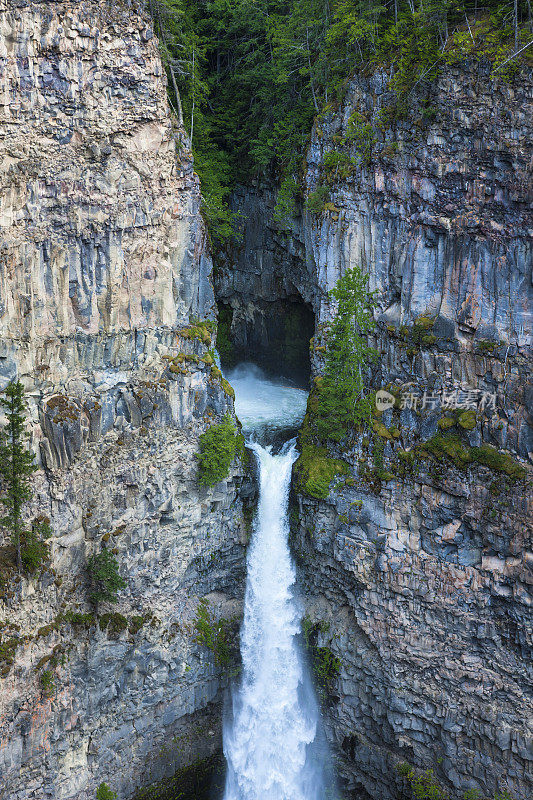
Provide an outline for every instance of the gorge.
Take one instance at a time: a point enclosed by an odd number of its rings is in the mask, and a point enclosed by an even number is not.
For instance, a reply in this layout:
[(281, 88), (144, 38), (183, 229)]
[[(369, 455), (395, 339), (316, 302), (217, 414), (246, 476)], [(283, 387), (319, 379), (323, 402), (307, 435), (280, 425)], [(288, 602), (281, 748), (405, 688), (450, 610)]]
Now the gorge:
[[(526, 800), (533, 795), (531, 456), (532, 438), (531, 330), (533, 313), (531, 184), (533, 69), (525, 56), (500, 70), (508, 54), (478, 53), (486, 18), (466, 4), (465, 21), (442, 50), (448, 57), (424, 79), (426, 61), (406, 88), (407, 108), (393, 113), (402, 71), (383, 56), (358, 69), (339, 58), (341, 77), (319, 109), (301, 112), (308, 127), (299, 139), (283, 117), (270, 121), (274, 145), (243, 128), (231, 141), (232, 114), (248, 103), (247, 80), (226, 90), (220, 78), (231, 47), (260, 74), (265, 44), (250, 10), (240, 15), (260, 64), (241, 50), (240, 30), (217, 3), (182, 4), (193, 16), (193, 53), (214, 81), (211, 96), (203, 100), (205, 77), (180, 67), (172, 49), (191, 46), (163, 5), (97, 0), (0, 0), (1, 130), (0, 390), (19, 379), (25, 388), (30, 445), (38, 460), (26, 519), (47, 521), (49, 558), (35, 574), (18, 574), (9, 535), (0, 532), (0, 799), (5, 800), (93, 800), (103, 783), (122, 800), (169, 800), (186, 790), (197, 800), (223, 750), (224, 701), (241, 665), (238, 636), (257, 527), (259, 478), (253, 453), (241, 446), (252, 425), (274, 442), (274, 457), (257, 444), (263, 473), (293, 467), (288, 512), (290, 554), (280, 545), (279, 565), (295, 562), (306, 658), (299, 662), (293, 635), (285, 642), (297, 664), (312, 666), (324, 730), (343, 800), (405, 800), (419, 798)], [(321, 442), (315, 432), (335, 304), (329, 293), (354, 266), (368, 274), (375, 325), (368, 342), (379, 352), (364, 374), (369, 393), (384, 389), (394, 399), (366, 425)], [(233, 162), (249, 161), (245, 133), (255, 154), (286, 140), (302, 182), (279, 212), (288, 179), (278, 162), (259, 173), (244, 165), (221, 196), (201, 142), (212, 156), (223, 140)], [(115, 603), (91, 602), (87, 564), (104, 551), (113, 554), (125, 584)], [(219, 481), (201, 481), (201, 458), (222, 427), (229, 435), (230, 465)], [(225, 747), (231, 774), (243, 767), (247, 727), (238, 731), (240, 701), (235, 693), (236, 717)], [(241, 795), (276, 800), (314, 800), (315, 789), (293, 785), (284, 792)], [(279, 72), (276, 90), (298, 111), (303, 89)], [(272, 17), (274, 54), (292, 30), (279, 5)], [(216, 22), (219, 52), (201, 50), (207, 17)], [(248, 367), (234, 367), (249, 360), (282, 379), (270, 382)], [(341, 39), (336, 34), (318, 42), (329, 58)], [(246, 656), (246, 622), (242, 648), (243, 683), (253, 664)], [(241, 236), (220, 237), (226, 214)], [(297, 452), (279, 450), (282, 440), (298, 435)], [(226, 800), (242, 799), (227, 778)], [(172, 88), (178, 80), (182, 120)], [(324, 660), (336, 667), (320, 678)]]

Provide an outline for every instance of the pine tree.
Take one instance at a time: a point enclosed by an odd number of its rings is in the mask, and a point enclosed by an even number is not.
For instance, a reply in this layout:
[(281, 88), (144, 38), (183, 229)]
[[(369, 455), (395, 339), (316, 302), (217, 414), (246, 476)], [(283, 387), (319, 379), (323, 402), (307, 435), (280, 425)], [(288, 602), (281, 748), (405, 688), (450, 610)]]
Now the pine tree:
[(92, 555), (88, 562), (88, 570), (91, 582), (91, 588), (90, 599), (97, 604), (100, 602), (116, 602), (118, 591), (127, 585), (126, 581), (120, 576), (117, 559), (109, 550), (105, 549), (100, 553)]
[(22, 513), (23, 505), (31, 499), (30, 476), (37, 469), (33, 454), (28, 448), (27, 443), (29, 436), (25, 429), (26, 409), (23, 386), (19, 380), (9, 384), (0, 398), (0, 403), (8, 420), (0, 434), (0, 472), (3, 494), (0, 500), (4, 506), (6, 513), (0, 519), (0, 524), (9, 532), (16, 551), (17, 566), (20, 573), (23, 567), (22, 548), (23, 539), (28, 533), (23, 524)]
[(321, 440), (331, 439), (339, 441), (355, 426), (361, 423), (369, 423), (372, 413), (371, 395), (365, 393), (365, 373), (371, 361), (377, 357), (376, 351), (367, 344), (367, 338), (375, 326), (373, 311), (373, 296), (368, 287), (368, 277), (359, 266), (347, 270), (330, 293), (331, 298), (337, 302), (337, 308), (327, 335), (324, 377), (318, 382), (318, 400), (314, 422), (316, 432)]

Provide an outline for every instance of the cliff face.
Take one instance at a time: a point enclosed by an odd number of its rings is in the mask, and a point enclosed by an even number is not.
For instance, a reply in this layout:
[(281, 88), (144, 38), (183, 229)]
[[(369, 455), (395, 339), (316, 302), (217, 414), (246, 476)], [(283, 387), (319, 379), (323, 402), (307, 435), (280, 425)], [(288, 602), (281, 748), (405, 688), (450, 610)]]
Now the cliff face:
[[(3, 385), (18, 376), (27, 388), (33, 444), (40, 463), (30, 515), (50, 518), (52, 566), (30, 581), (9, 573), (8, 542), (3, 542), (0, 617), (0, 796), (7, 798), (93, 798), (97, 784), (106, 780), (122, 797), (219, 748), (221, 676), (209, 652), (195, 643), (193, 622), (199, 597), (209, 595), (213, 615), (238, 613), (244, 572), (244, 536), (237, 490), (243, 473), (237, 465), (228, 479), (211, 489), (197, 487), (198, 438), (210, 420), (234, 411), (207, 350), (215, 316), (210, 261), (200, 210), (199, 186), (183, 131), (172, 130), (161, 63), (149, 22), (127, 4), (100, 2), (0, 2), (1, 140), (0, 374)], [(127, 585), (115, 606), (100, 604), (97, 616), (87, 601), (87, 558), (104, 546), (114, 550)], [(52, 672), (53, 690), (43, 692), (42, 671)]]
[[(333, 311), (326, 296), (346, 267), (364, 265), (376, 294), (376, 345), (380, 357), (372, 372), (373, 388), (392, 386), (400, 400), (377, 418), (373, 430), (331, 453), (348, 461), (351, 475), (333, 483), (325, 500), (314, 499), (295, 486), (299, 513), (293, 532), (294, 547), (301, 567), (308, 613), (320, 646), (329, 647), (342, 663), (327, 703), (328, 728), (346, 785), (355, 795), (389, 800), (406, 787), (393, 766), (403, 760), (422, 768), (431, 767), (455, 798), (471, 787), (487, 794), (506, 788), (519, 800), (531, 796), (532, 739), (530, 726), (532, 542), (531, 483), (506, 474), (519, 462), (526, 469), (531, 452), (531, 377), (532, 244), (529, 212), (533, 85), (531, 71), (524, 70), (509, 83), (489, 77), (483, 66), (447, 67), (428, 90), (418, 87), (410, 98), (408, 116), (390, 126), (388, 77), (384, 72), (351, 81), (343, 105), (316, 122), (307, 161), (307, 194), (321, 186), (329, 192), (320, 215), (305, 210), (284, 235), (273, 224), (271, 191), (250, 187), (247, 202), (251, 215), (265, 220), (260, 240), (248, 241), (236, 258), (236, 278), (224, 270), (219, 279), (222, 297), (237, 307), (249, 264), (270, 264), (274, 278), (286, 268), (289, 282), (312, 304), (318, 323), (327, 323)], [(442, 408), (442, 391), (470, 391), (475, 407), (459, 422), (460, 411)], [(509, 460), (490, 463), (475, 449), (483, 443), (508, 451)], [(312, 351), (315, 370), (319, 371), (324, 334), (319, 326)], [(437, 435), (449, 432), (458, 450), (446, 453)], [(433, 458), (419, 446), (429, 441)], [(276, 301), (270, 288), (264, 298)], [(485, 392), (485, 408), (477, 404)]]

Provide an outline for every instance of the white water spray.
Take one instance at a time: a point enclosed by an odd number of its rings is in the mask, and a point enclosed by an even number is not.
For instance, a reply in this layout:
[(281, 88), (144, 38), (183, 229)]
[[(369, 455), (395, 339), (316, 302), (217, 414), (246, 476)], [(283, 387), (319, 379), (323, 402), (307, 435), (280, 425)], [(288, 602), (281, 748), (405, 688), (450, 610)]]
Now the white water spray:
[[(296, 576), (288, 545), (287, 505), (292, 465), (296, 457), (294, 442), (286, 444), (279, 455), (272, 455), (269, 449), (250, 441), (258, 460), (260, 471), (260, 497), (257, 519), (248, 557), (248, 571), (241, 645), (243, 672), (241, 687), (233, 694), (232, 715), (224, 730), (224, 750), (228, 764), (228, 770), (224, 800), (324, 800), (325, 793), (320, 749), (317, 745), (319, 713), (305, 663), (299, 650), (297, 637), (300, 630), (301, 614), (294, 592)], [(301, 421), (305, 407), (306, 392), (268, 381), (257, 372), (241, 369), (240, 375), (229, 376), (236, 390), (236, 409), (249, 435), (259, 426), (293, 426)]]

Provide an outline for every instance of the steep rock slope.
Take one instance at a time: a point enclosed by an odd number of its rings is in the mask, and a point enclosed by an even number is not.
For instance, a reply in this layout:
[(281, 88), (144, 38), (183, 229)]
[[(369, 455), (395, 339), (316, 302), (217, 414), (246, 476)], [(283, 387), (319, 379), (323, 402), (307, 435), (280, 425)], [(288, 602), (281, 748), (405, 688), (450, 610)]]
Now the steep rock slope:
[[(394, 798), (407, 787), (394, 768), (400, 760), (432, 769), (457, 798), (469, 787), (488, 794), (505, 787), (519, 800), (531, 796), (531, 599), (532, 569), (531, 482), (507, 475), (519, 462), (526, 468), (531, 452), (531, 329), (532, 325), (531, 130), (533, 86), (531, 72), (524, 68), (509, 82), (492, 76), (484, 65), (448, 66), (431, 86), (414, 88), (406, 118), (393, 120), (389, 75), (383, 71), (351, 81), (341, 107), (323, 115), (315, 124), (307, 162), (307, 190), (318, 213), (304, 212), (283, 235), (272, 220), (271, 190), (247, 189), (252, 217), (265, 219), (260, 241), (248, 242), (236, 259), (236, 278), (225, 270), (220, 277), (221, 297), (237, 306), (249, 263), (272, 265), (263, 286), (287, 285), (283, 270), (301, 295), (312, 302), (318, 323), (312, 354), (316, 372), (320, 372), (327, 323), (333, 313), (327, 294), (349, 265), (364, 265), (376, 294), (376, 346), (380, 355), (372, 374), (373, 387), (392, 387), (399, 398), (394, 408), (377, 415), (373, 429), (330, 453), (346, 460), (350, 474), (334, 481), (325, 500), (309, 496), (304, 463), (295, 484), (298, 513), (292, 539), (301, 566), (312, 636), (317, 647), (328, 647), (340, 659), (340, 675), (331, 683), (327, 711), (329, 734), (340, 757), (340, 772), (355, 797)], [(465, 417), (441, 406), (442, 392), (470, 391), (476, 407)], [(508, 451), (509, 459), (494, 459), (494, 450), (475, 450), (483, 443)], [(476, 406), (485, 391), (485, 409)], [(264, 299), (275, 300), (269, 287)]]
[[(175, 769), (219, 748), (221, 676), (211, 654), (195, 642), (193, 623), (199, 596), (210, 596), (212, 613), (230, 617), (239, 611), (244, 569), (242, 519), (236, 491), (243, 478), (240, 466), (212, 489), (197, 487), (198, 437), (210, 422), (234, 410), (207, 348), (214, 328), (214, 301), (205, 231), (199, 212), (199, 188), (183, 131), (172, 130), (161, 63), (149, 21), (128, 4), (100, 2), (5, 2), (0, 3), (1, 135), (0, 375), (3, 385), (18, 376), (27, 388), (33, 445), (40, 462), (30, 516), (48, 516), (52, 530), (50, 567), (31, 580), (10, 573), (8, 541), (3, 542), (0, 617), (0, 798), (94, 798), (98, 783), (106, 781), (126, 799), (137, 787), (171, 774)], [(115, 607), (100, 603), (96, 613), (87, 600), (87, 559), (103, 547), (113, 548), (127, 584)]]

